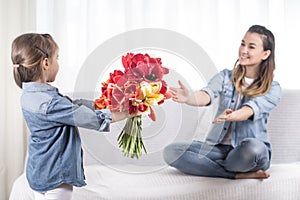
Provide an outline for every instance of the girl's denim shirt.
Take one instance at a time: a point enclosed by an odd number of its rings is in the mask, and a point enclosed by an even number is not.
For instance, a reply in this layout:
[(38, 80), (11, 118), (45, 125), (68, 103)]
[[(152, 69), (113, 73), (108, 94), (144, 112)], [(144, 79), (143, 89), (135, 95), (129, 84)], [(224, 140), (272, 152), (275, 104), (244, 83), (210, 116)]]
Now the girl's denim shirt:
[[(243, 139), (248, 138), (256, 138), (260, 140), (266, 144), (269, 150), (271, 157), (271, 145), (267, 133), (267, 124), (269, 115), (272, 109), (276, 107), (280, 100), (281, 96), (281, 88), (278, 82), (273, 81), (272, 86), (269, 92), (265, 95), (253, 98), (249, 98), (243, 97), (240, 104), (237, 109), (238, 109), (244, 106), (248, 106), (251, 107), (254, 113), (253, 117), (249, 119), (244, 121), (234, 122), (225, 122), (213, 125), (205, 141), (214, 145), (220, 143), (223, 139), (231, 123), (232, 137), (231, 141), (233, 148), (240, 144)], [(201, 90), (208, 93), (210, 97), (212, 103), (217, 97), (218, 99), (219, 105), (217, 110), (216, 117), (223, 113), (225, 109), (230, 109), (234, 110), (234, 106), (238, 96), (238, 94), (232, 81), (232, 70), (225, 69), (216, 75), (211, 79), (206, 87)]]
[(110, 123), (112, 116), (110, 110), (106, 109), (102, 110), (93, 110), (93, 102), (86, 100), (77, 100), (73, 102), (59, 93), (58, 89), (47, 84), (32, 82), (27, 83), (23, 83), (23, 93), (21, 99), (21, 104), (24, 117), (31, 134), (30, 135), (28, 145), (28, 157), (26, 169), (26, 175), (30, 186), (33, 190), (41, 192), (53, 189), (61, 184), (65, 183), (78, 187), (86, 185), (84, 175), (82, 155), (81, 140), (77, 126), (85, 128), (92, 129), (102, 132), (109, 131), (110, 127)]

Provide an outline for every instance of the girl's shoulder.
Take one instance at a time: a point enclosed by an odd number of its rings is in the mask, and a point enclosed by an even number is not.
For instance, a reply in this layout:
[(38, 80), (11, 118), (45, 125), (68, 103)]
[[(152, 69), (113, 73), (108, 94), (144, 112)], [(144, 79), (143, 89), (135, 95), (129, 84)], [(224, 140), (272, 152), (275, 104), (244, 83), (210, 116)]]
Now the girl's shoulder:
[(21, 105), (23, 109), (34, 113), (45, 113), (47, 110), (48, 105), (49, 105), (53, 98), (53, 96), (48, 94), (49, 93), (41, 92), (25, 92), (27, 93), (23, 93), (21, 97)]

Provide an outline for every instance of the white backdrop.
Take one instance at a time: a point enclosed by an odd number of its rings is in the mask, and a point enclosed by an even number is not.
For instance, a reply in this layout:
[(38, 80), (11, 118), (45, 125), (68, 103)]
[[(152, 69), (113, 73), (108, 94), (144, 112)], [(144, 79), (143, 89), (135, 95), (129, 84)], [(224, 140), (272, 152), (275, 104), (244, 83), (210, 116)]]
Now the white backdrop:
[(297, 61), (300, 43), (298, 39), (300, 32), (300, 25), (297, 21), (300, 17), (300, 1), (296, 0), (168, 0), (44, 0), (1, 0), (0, 15), (1, 28), (0, 33), (1, 46), (0, 51), (0, 72), (0, 158), (0, 199), (7, 199), (13, 180), (22, 172), (26, 143), (26, 132), (19, 106), (19, 97), (21, 92), (15, 85), (12, 78), (12, 71), (10, 67), (10, 46), (13, 38), (22, 33), (29, 32), (49, 33), (53, 35), (60, 47), (60, 71), (54, 84), (63, 92), (72, 92), (80, 69), (88, 55), (97, 47), (114, 36), (127, 31), (144, 28), (160, 28), (174, 31), (184, 35), (199, 44), (208, 54), (218, 69), (231, 68), (237, 58), (238, 47), (243, 36), (248, 27), (254, 24), (264, 25), (274, 33), (276, 40), (276, 78), (284, 88), (300, 88), (300, 83), (296, 71), (299, 66)]
[(143, 28), (160, 28), (175, 31), (188, 37), (204, 48), (212, 59), (218, 69), (231, 68), (236, 60), (239, 44), (246, 30), (253, 24), (260, 24), (265, 26), (273, 32), (276, 38), (276, 60), (277, 64), (276, 77), (284, 88), (297, 88), (299, 84), (294, 68), (295, 63), (293, 58), (297, 57), (297, 48), (300, 42), (294, 39), (300, 34), (300, 24), (295, 22), (299, 17), (300, 2), (296, 0), (229, 0), (225, 1), (219, 0), (153, 0), (149, 1), (145, 0), (90, 0), (86, 1), (74, 0), (39, 0), (37, 4), (37, 32), (50, 32), (60, 45), (60, 56), (61, 70), (56, 83), (63, 91), (72, 91), (74, 87), (74, 79), (87, 56), (98, 46), (115, 35), (131, 30)]

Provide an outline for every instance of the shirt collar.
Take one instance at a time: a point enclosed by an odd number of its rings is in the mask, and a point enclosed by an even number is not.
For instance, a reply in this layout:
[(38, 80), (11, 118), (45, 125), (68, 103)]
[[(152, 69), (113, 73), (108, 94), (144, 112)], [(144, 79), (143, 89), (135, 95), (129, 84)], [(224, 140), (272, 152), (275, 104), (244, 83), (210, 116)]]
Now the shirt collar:
[(58, 91), (58, 89), (57, 88), (52, 86), (48, 84), (35, 82), (23, 82), (22, 85), (22, 89), (25, 91), (37, 92), (42, 91)]

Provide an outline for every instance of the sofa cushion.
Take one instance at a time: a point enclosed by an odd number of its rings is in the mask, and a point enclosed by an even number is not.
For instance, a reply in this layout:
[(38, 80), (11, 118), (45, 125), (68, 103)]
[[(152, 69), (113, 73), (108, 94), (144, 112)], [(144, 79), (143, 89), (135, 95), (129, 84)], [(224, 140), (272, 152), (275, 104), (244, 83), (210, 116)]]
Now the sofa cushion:
[[(186, 175), (170, 167), (167, 167), (161, 170), (149, 173), (139, 173), (135, 174), (115, 170), (109, 167), (101, 165), (91, 165), (86, 167), (87, 186), (79, 188), (74, 187), (73, 200), (142, 200), (221, 200), (236, 200), (247, 199), (266, 200), (270, 199), (275, 200), (293, 200), (300, 199), (300, 162), (295, 163), (273, 164), (269, 171), (271, 175), (269, 179), (260, 180), (258, 179), (250, 179), (232, 180), (220, 178), (211, 178)], [(10, 198), (10, 200), (33, 200), (33, 194), (29, 188), (24, 174), (15, 181)], [(135, 166), (127, 166), (135, 168)]]
[(107, 200), (105, 199), (115, 200), (119, 199), (126, 200), (191, 200), (200, 200), (204, 199), (211, 200), (227, 199), (234, 200), (249, 199), (264, 200), (268, 199), (277, 200), (291, 200), (300, 199), (300, 162), (291, 164), (278, 164), (272, 165), (269, 171), (271, 175), (269, 179), (259, 180), (261, 179), (246, 179), (234, 180), (219, 178), (211, 178), (187, 175), (182, 173), (171, 167), (167, 167), (159, 171), (148, 173), (135, 174), (115, 170), (106, 166), (97, 165), (93, 165), (86, 167), (87, 182), (87, 186), (74, 189), (74, 200), (91, 199)]
[(279, 104), (271, 113), (268, 124), (268, 134), (270, 138), (273, 149), (272, 163), (284, 163), (291, 162), (300, 161), (300, 90), (286, 90), (288, 89), (284, 90), (283, 89), (282, 98)]

